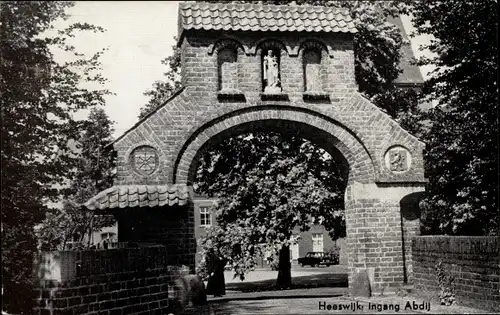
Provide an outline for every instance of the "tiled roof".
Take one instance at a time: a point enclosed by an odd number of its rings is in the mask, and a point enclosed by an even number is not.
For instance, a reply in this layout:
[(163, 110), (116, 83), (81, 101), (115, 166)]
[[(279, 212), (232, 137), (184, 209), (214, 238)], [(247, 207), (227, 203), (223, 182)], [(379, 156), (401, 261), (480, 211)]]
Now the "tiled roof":
[[(410, 44), (406, 44), (401, 46), (401, 54), (402, 54), (399, 67), (403, 70), (398, 77), (395, 82), (401, 84), (423, 84), (424, 81), (420, 70), (418, 66), (411, 64), (411, 60), (414, 59), (414, 54), (412, 48)], [(401, 34), (405, 40), (409, 40), (408, 36), (404, 28), (402, 21), (400, 17), (387, 19), (396, 26), (398, 27), (401, 32)]]
[(329, 32), (356, 33), (356, 29), (353, 21), (347, 10), (343, 9), (318, 6), (265, 5), (261, 4), (240, 4), (223, 2), (217, 3), (211, 3), (190, 1), (179, 3), (179, 32), (192, 29), (201, 30), (230, 30), (253, 31), (284, 31)]
[(107, 210), (116, 208), (139, 207), (172, 206), (175, 205), (186, 205), (190, 199), (189, 191), (186, 185), (118, 185), (107, 189), (99, 193), (84, 204), (85, 207), (90, 210)]

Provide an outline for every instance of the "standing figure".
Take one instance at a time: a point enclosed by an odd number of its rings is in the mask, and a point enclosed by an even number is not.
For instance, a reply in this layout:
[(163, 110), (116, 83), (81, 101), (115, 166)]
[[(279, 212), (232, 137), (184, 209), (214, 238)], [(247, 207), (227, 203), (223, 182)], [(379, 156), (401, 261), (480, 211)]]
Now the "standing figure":
[(218, 256), (212, 247), (207, 254), (207, 267), (209, 275), (207, 286), (207, 294), (211, 294), (218, 297), (225, 295), (225, 287), (224, 270), (227, 260)]
[(277, 57), (272, 55), (272, 50), (268, 50), (268, 54), (264, 57), (263, 64), (263, 76), (266, 81), (264, 92), (269, 93), (280, 93), (282, 89), (278, 86), (279, 84), (279, 75)]

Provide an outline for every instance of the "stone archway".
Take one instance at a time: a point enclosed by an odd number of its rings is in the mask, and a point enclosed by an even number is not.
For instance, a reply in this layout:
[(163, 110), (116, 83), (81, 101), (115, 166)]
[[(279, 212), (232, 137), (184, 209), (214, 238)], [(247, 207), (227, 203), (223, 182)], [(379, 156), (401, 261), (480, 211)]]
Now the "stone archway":
[(344, 162), (345, 172), (348, 177), (345, 198), (347, 249), (350, 287), (354, 284), (356, 273), (367, 272), (374, 289), (399, 286), (405, 281), (407, 269), (404, 257), (404, 246), (402, 237), (400, 204), (401, 194), (420, 190), (419, 186), (411, 187), (393, 187), (389, 185), (377, 185), (373, 161), (365, 146), (352, 131), (331, 118), (323, 116), (316, 112), (299, 108), (267, 106), (249, 108), (229, 113), (215, 120), (206, 123), (190, 135), (178, 151), (171, 173), (175, 184), (191, 185), (193, 181), (196, 161), (211, 141), (249, 131), (256, 131), (262, 128), (275, 131), (284, 126), (290, 126), (299, 131), (305, 138), (321, 144), (323, 148)]
[[(182, 88), (116, 140), (112, 145), (117, 153), (117, 175), (114, 187), (100, 193), (85, 205), (90, 209), (106, 210), (138, 207), (180, 209), (189, 208), (176, 226), (175, 241), (163, 234), (157, 234), (193, 266), (196, 243), (194, 235), (194, 211), (189, 206), (189, 186), (192, 181), (193, 162), (206, 143), (217, 137), (236, 132), (241, 129), (255, 130), (259, 125), (285, 122), (301, 129), (305, 138), (313, 137), (344, 160), (348, 180), (345, 196), (349, 276), (351, 287), (355, 273), (367, 271), (374, 289), (404, 284), (404, 274), (403, 237), (411, 237), (414, 231), (402, 233), (401, 202), (404, 196), (424, 190), (423, 152), (424, 144), (404, 130), (385, 113), (358, 92), (355, 78), (354, 35), (357, 31), (349, 13), (338, 8), (322, 7), (317, 10), (303, 10), (296, 6), (248, 5), (243, 6), (229, 3), (210, 3), (186, 2), (179, 5), (179, 37), (178, 46), (181, 56)], [(281, 85), (280, 93), (267, 93), (263, 87), (262, 71), (264, 66), (258, 50), (262, 41), (280, 37), (281, 45), (276, 45), (276, 55), (283, 55), (278, 68)], [(322, 42), (316, 48), (321, 51), (321, 91), (304, 91), (304, 66), (300, 48), (312, 41)], [(230, 90), (220, 91), (219, 73), (224, 69), (217, 63), (221, 38), (229, 38), (237, 43), (237, 54), (230, 66)], [(198, 19), (192, 17), (201, 15), (212, 16), (213, 12), (224, 12), (234, 17), (229, 19), (211, 18)], [(253, 12), (282, 12), (286, 23), (277, 20), (276, 15), (252, 14)], [(310, 22), (318, 19), (318, 12), (326, 16), (321, 26)], [(411, 265), (405, 269), (411, 274)]]
[(300, 129), (304, 130), (304, 138), (320, 138), (318, 134), (323, 134), (323, 139), (318, 139), (328, 147), (333, 147), (348, 161), (349, 173), (349, 182), (373, 183), (375, 179), (374, 165), (368, 152), (364, 146), (351, 131), (332, 119), (313, 111), (304, 109), (280, 106), (267, 106), (263, 107), (254, 107), (232, 112), (206, 123), (188, 137), (176, 154), (176, 158), (172, 169), (169, 173), (173, 174), (172, 182), (180, 184), (192, 184), (193, 163), (198, 153), (209, 140), (214, 137), (219, 137), (223, 134), (235, 129), (256, 130), (258, 122), (269, 122), (279, 124), (279, 121), (286, 121)]

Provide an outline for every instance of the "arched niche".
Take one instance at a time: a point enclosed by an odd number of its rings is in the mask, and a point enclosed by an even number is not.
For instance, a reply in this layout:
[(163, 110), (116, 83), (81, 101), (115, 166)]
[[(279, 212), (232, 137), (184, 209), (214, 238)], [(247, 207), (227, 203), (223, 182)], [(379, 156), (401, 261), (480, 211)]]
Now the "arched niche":
[(238, 77), (238, 58), (237, 47), (231, 46), (227, 46), (223, 48), (218, 50), (217, 55), (217, 64), (218, 86), (218, 91), (228, 91), (237, 89)]
[[(267, 39), (258, 43), (256, 52), (260, 59), (261, 75), (261, 91), (268, 93), (280, 93), (282, 90), (282, 70), (283, 66), (282, 62), (284, 54), (287, 54), (286, 46), (280, 41), (272, 39)], [(268, 71), (271, 66), (274, 70), (272, 71)]]

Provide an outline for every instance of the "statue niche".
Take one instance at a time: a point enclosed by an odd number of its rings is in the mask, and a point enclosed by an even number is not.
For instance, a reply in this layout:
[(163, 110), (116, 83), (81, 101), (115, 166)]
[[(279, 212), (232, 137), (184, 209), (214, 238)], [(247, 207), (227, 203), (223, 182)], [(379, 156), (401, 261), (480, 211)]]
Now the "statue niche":
[(279, 52), (268, 49), (266, 55), (263, 54), (262, 63), (263, 81), (264, 93), (274, 94), (275, 93), (281, 93), (282, 91), (281, 85), (280, 68)]
[(227, 47), (222, 49), (218, 52), (218, 80), (219, 84), (218, 89), (221, 91), (231, 91), (237, 89), (238, 74), (237, 53), (236, 48), (231, 47)]
[(322, 90), (321, 78), (320, 74), (321, 58), (321, 52), (316, 49), (306, 49), (303, 54), (303, 64), (304, 82), (305, 92), (317, 92)]

